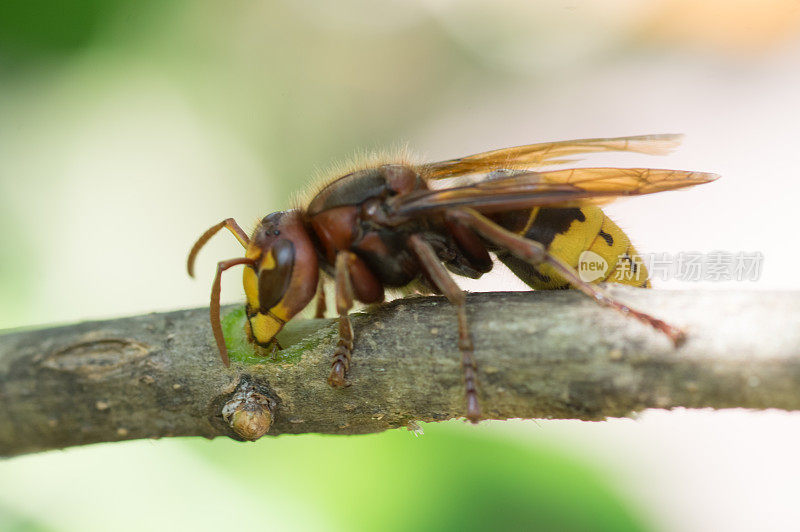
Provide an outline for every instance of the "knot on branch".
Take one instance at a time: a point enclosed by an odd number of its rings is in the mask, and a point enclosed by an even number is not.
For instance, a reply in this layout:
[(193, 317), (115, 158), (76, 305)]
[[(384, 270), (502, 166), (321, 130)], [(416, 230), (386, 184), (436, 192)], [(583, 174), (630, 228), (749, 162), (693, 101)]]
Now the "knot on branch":
[(272, 424), (274, 411), (276, 404), (274, 400), (259, 391), (257, 387), (247, 379), (243, 377), (238, 387), (230, 399), (222, 408), (223, 419), (227, 422), (236, 434), (245, 440), (254, 441), (260, 438), (267, 433)]

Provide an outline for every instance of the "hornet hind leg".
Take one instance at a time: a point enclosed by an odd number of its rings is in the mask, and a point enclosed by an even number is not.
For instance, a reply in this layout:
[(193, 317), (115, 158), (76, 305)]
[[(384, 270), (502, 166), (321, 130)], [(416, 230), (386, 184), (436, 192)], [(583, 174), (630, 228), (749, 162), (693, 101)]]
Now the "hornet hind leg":
[(546, 248), (538, 242), (523, 237), (505, 229), (479, 213), (470, 209), (454, 209), (447, 212), (448, 218), (465, 224), (496, 246), (506, 250), (523, 260), (535, 266), (544, 263), (549, 264), (567, 281), (574, 287), (592, 298), (600, 304), (614, 309), (625, 315), (633, 317), (667, 335), (677, 347), (686, 339), (684, 331), (650, 315), (631, 308), (608, 295), (597, 286), (582, 280), (576, 270), (548, 252)]
[(420, 261), (422, 267), (434, 284), (457, 309), (459, 330), (459, 348), (461, 353), (467, 409), (467, 418), (473, 423), (477, 423), (481, 416), (477, 392), (477, 366), (473, 357), (474, 347), (471, 332), (469, 331), (464, 293), (455, 282), (440, 261), (431, 245), (418, 235), (412, 235), (407, 242)]

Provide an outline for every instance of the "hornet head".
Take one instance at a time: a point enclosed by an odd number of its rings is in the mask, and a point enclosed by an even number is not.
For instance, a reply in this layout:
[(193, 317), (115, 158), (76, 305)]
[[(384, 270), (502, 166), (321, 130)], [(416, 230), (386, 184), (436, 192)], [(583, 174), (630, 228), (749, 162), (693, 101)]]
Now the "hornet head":
[(244, 264), (243, 284), (247, 300), (247, 330), (249, 339), (260, 346), (269, 346), (283, 326), (312, 300), (316, 292), (319, 270), (317, 255), (303, 222), (301, 212), (293, 210), (271, 214), (263, 218), (249, 239), (232, 218), (213, 226), (201, 236), (190, 253), (188, 263), (189, 274), (193, 275), (194, 260), (201, 247), (218, 231), (224, 227), (230, 230), (246, 249), (245, 257), (219, 262), (212, 289), (210, 310), (212, 328), (222, 359), (227, 367), (229, 362), (220, 320), (220, 282), (222, 272), (235, 265)]

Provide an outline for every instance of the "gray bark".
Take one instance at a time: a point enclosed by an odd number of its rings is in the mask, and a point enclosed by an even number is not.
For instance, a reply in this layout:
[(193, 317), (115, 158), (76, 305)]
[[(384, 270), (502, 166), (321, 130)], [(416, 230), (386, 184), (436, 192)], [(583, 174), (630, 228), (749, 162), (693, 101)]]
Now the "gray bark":
[[(221, 365), (210, 331), (207, 309), (196, 309), (8, 333), (0, 337), (0, 457), (97, 442), (176, 436), (230, 437), (242, 439), (226, 421), (230, 419), (234, 397), (254, 396), (268, 410), (266, 434), (301, 433), (357, 434), (381, 431), (419, 421), (439, 421), (462, 416), (464, 408), (455, 310), (441, 297), (416, 297), (388, 303), (368, 313), (353, 315), (356, 343), (349, 388), (337, 390), (325, 383), (336, 338), (335, 320), (296, 320), (280, 338), (286, 349), (276, 360), (265, 358), (256, 363), (234, 362), (229, 370)], [(649, 408), (698, 407), (800, 410), (800, 294), (771, 292), (674, 292), (615, 287), (609, 290), (634, 306), (688, 329), (688, 341), (677, 349), (663, 336), (572, 291), (473, 294), (468, 297), (468, 309), (476, 346), (482, 411), (485, 418), (567, 418), (594, 420), (628, 415)], [(249, 409), (244, 417), (251, 440), (259, 436), (259, 422)]]

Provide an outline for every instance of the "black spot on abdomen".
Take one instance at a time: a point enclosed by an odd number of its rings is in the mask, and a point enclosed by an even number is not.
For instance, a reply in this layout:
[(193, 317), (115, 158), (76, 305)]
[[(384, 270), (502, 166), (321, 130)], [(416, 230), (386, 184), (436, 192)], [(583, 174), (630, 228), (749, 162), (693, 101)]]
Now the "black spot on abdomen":
[(598, 232), (598, 236), (602, 237), (606, 242), (608, 246), (613, 246), (614, 242), (612, 235), (609, 234), (601, 230)]

